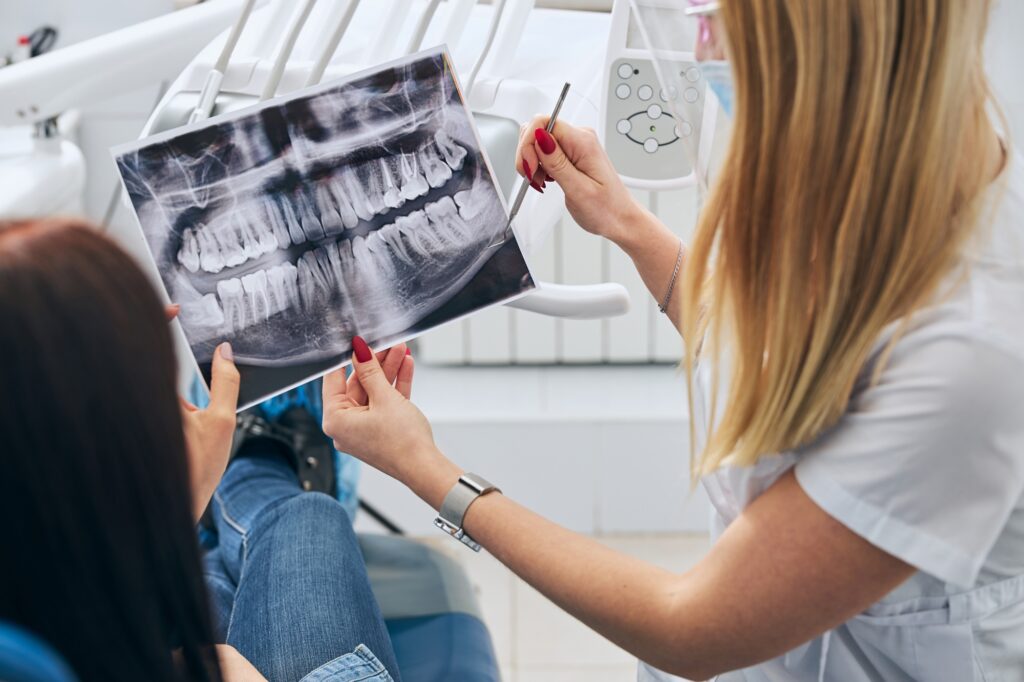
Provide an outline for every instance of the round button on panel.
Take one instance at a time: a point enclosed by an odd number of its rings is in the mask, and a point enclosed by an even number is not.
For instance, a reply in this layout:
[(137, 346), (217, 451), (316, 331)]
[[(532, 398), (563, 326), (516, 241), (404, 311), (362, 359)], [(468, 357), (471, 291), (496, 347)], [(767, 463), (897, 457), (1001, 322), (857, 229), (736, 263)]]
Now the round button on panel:
[(685, 72), (685, 77), (689, 82), (693, 83), (697, 82), (700, 78), (700, 70), (696, 67), (689, 67)]
[(615, 91), (616, 96), (620, 99), (627, 99), (631, 93), (631, 89), (629, 85), (623, 83), (623, 84), (618, 85)]
[(661, 117), (655, 119), (650, 116), (651, 111), (650, 107), (635, 113), (628, 118), (632, 130), (626, 136), (631, 142), (643, 147), (649, 153), (653, 153), (663, 146), (673, 143), (678, 137), (673, 131), (673, 124), (663, 110)]
[(675, 127), (674, 131), (677, 137), (687, 137), (691, 135), (692, 131), (692, 125), (688, 122), (684, 121)]
[(624, 79), (631, 77), (633, 74), (633, 66), (626, 63), (622, 63), (618, 68), (618, 76)]
[(653, 96), (654, 92), (652, 87), (648, 85), (644, 85), (639, 87), (637, 91), (637, 95), (642, 101), (646, 101), (650, 100)]
[(696, 102), (699, 98), (699, 93), (696, 89), (691, 87), (692, 88), (687, 88), (683, 95), (685, 100), (690, 103)]
[(617, 131), (621, 134), (626, 135), (632, 130), (632, 123), (627, 119), (622, 119), (617, 122), (616, 127)]
[(661, 106), (657, 104), (653, 104), (648, 108), (647, 113), (648, 117), (654, 120), (660, 118), (663, 114), (663, 110)]
[(670, 88), (664, 89), (666, 88), (661, 89), (660, 94), (660, 98), (663, 102), (667, 102), (676, 100), (678, 96), (678, 90), (673, 86), (668, 87)]

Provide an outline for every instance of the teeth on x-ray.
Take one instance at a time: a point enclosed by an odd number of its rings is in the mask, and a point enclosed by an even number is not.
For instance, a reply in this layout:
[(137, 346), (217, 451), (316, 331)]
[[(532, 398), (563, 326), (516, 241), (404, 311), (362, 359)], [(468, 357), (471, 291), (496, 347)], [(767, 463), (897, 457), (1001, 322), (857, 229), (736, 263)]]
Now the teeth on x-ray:
[[(416, 152), (389, 159), (383, 158), (372, 161), (370, 169), (356, 169), (354, 177), (368, 178), (368, 187), (359, 189), (356, 202), (350, 200), (343, 177), (321, 179), (306, 191), (300, 191), (286, 199), (261, 197), (254, 202), (259, 211), (228, 212), (217, 222), (185, 229), (177, 261), (192, 273), (199, 269), (215, 275), (225, 268), (233, 268), (277, 250), (339, 236), (378, 214), (386, 216), (389, 212), (428, 194), (429, 190), (443, 187), (453, 176), (453, 167), (435, 157), (449, 172), (434, 175), (434, 183), (429, 183), (420, 169), (419, 159), (428, 155)], [(452, 141), (449, 147), (462, 153), (453, 155), (461, 169), (466, 150)], [(374, 208), (374, 213), (364, 212), (365, 218), (359, 217), (354, 208), (355, 203)], [(468, 196), (469, 190), (458, 193)], [(379, 196), (370, 196), (376, 190)]]
[(229, 339), (239, 362), (266, 365), (299, 364), (335, 356), (347, 350), (353, 333), (375, 340), (402, 333), (440, 307), (466, 285), (490, 256), (489, 248), (504, 228), (505, 212), (480, 151), (467, 114), (441, 55), (426, 57), (322, 92), (250, 112), (141, 148), (117, 159), (172, 300), (182, 303), (181, 319), (200, 363), (212, 355), (216, 342)]

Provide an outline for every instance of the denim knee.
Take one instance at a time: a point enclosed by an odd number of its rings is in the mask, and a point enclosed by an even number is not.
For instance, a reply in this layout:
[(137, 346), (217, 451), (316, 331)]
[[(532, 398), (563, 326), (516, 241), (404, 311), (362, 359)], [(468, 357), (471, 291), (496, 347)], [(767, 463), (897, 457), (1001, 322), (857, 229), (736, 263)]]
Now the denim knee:
[(276, 525), (309, 535), (328, 534), (334, 542), (346, 542), (356, 545), (356, 539), (350, 518), (342, 505), (333, 497), (318, 492), (300, 494), (290, 498), (279, 505), (275, 511)]

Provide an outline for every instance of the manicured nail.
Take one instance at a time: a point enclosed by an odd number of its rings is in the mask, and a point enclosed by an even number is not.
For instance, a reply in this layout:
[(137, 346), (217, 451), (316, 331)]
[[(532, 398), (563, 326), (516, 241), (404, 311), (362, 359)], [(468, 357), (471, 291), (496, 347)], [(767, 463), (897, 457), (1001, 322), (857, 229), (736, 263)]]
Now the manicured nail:
[(369, 361), (372, 357), (372, 353), (364, 339), (360, 336), (355, 336), (352, 340), (352, 344), (357, 361), (361, 363)]
[(224, 360), (233, 361), (233, 351), (231, 346), (229, 342), (225, 342), (220, 345), (219, 351), (220, 355)]
[(528, 180), (532, 180), (533, 176), (533, 172), (528, 163), (524, 158), (522, 164), (522, 169), (524, 172), (525, 176)]
[(537, 128), (535, 131), (535, 138), (541, 150), (544, 154), (552, 154), (556, 149), (556, 144), (554, 139), (544, 128)]
[(168, 307), (168, 312), (176, 314), (180, 312), (181, 308), (181, 304), (170, 304)]
[(407, 356), (411, 356), (411, 348), (408, 348), (407, 346), (406, 355)]
[(535, 182), (531, 182), (531, 187), (541, 194), (545, 193), (544, 192), (543, 188)]

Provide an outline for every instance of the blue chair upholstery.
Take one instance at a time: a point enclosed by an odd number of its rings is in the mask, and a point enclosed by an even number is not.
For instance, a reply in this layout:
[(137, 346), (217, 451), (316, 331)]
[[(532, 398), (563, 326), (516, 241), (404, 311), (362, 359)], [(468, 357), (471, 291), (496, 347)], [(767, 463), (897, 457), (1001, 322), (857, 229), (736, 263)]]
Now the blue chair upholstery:
[(499, 675), (488, 630), (479, 618), (463, 613), (450, 613), (437, 615), (386, 620), (403, 680), (417, 682), (499, 682)]
[(457, 563), (443, 554), (424, 545), (402, 537), (377, 535), (359, 535), (360, 541), (372, 588), (380, 606), (393, 643), (399, 668), (404, 679), (416, 682), (498, 682), (500, 675), (489, 632), (482, 621), (477, 600), (466, 574)]
[(59, 654), (44, 642), (20, 628), (6, 623), (0, 623), (0, 679), (4, 682), (76, 682), (76, 678)]

